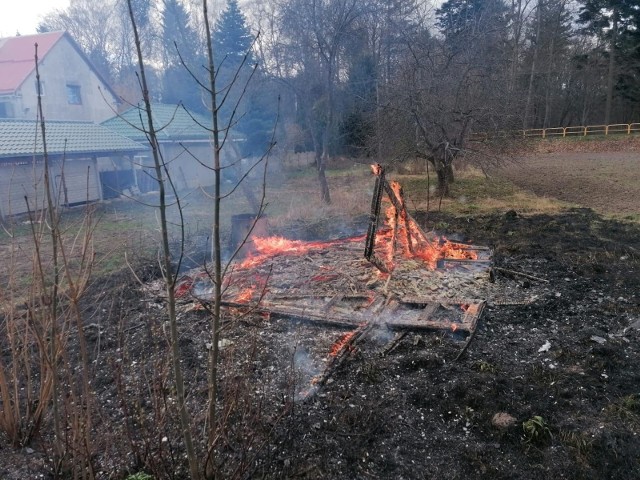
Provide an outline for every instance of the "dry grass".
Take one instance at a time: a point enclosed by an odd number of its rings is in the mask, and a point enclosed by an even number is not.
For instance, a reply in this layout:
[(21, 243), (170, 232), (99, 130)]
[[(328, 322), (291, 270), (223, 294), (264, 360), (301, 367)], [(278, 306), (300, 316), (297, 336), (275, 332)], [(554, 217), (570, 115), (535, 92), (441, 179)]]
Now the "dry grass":
[[(369, 215), (374, 179), (368, 166), (344, 161), (340, 166), (327, 172), (332, 198), (330, 206), (319, 200), (319, 187), (315, 169), (308, 165), (308, 159), (296, 157), (281, 168), (271, 173), (266, 194), (266, 214), (273, 230), (284, 232), (322, 224), (334, 224), (353, 225), (355, 218)], [(439, 199), (435, 193), (435, 179), (430, 177), (430, 184), (424, 174), (398, 174), (390, 171), (387, 178), (400, 181), (404, 188), (408, 206), (411, 211), (442, 211), (457, 215), (473, 215), (514, 209), (521, 213), (556, 213), (571, 205), (524, 191), (505, 180), (485, 177), (480, 171), (468, 168), (458, 172), (450, 198)], [(93, 235), (93, 246), (95, 253), (94, 272), (97, 276), (119, 270), (125, 266), (125, 252), (129, 257), (153, 254), (157, 249), (157, 222), (153, 209), (131, 200), (117, 200), (100, 205), (96, 214), (97, 225)], [(13, 264), (13, 276), (27, 287), (31, 282), (31, 262), (33, 247), (28, 234), (30, 227), (17, 218), (10, 227), (12, 238), (4, 234), (0, 236), (0, 253), (8, 259), (12, 248), (23, 261)], [(211, 200), (204, 192), (195, 192), (183, 201), (186, 236), (210, 235), (212, 220)], [(238, 190), (223, 202), (222, 230), (224, 238), (229, 234), (232, 215), (251, 211), (242, 191)], [(65, 238), (72, 242), (82, 230), (83, 209), (66, 211), (61, 225)], [(179, 240), (178, 216), (175, 208), (171, 220), (174, 225), (173, 238)], [(258, 182), (256, 187), (258, 196), (260, 187)]]
[[(319, 187), (315, 169), (309, 166), (306, 159), (296, 159), (271, 174), (266, 195), (266, 213), (273, 231), (292, 232), (316, 225), (354, 225), (354, 219), (369, 215), (374, 179), (367, 165), (344, 162), (340, 169), (332, 169), (327, 172), (333, 200), (329, 206), (319, 200)], [(549, 213), (553, 214), (573, 205), (545, 197), (540, 197), (516, 187), (506, 180), (486, 177), (478, 170), (467, 168), (457, 173), (451, 197), (440, 200), (435, 193), (435, 179), (430, 177), (430, 184), (424, 174), (407, 175), (390, 172), (388, 178), (398, 180), (404, 187), (408, 206), (411, 211), (441, 211), (457, 215), (474, 215), (512, 210), (525, 214)], [(125, 266), (125, 253), (131, 258), (137, 255), (153, 256), (158, 247), (157, 236), (157, 223), (153, 209), (130, 200), (121, 200), (100, 205), (96, 217), (97, 225), (92, 237), (95, 259), (92, 273), (97, 276), (117, 271)], [(11, 265), (11, 277), (23, 286), (25, 293), (32, 281), (32, 268), (33, 246), (29, 234), (30, 227), (16, 218), (13, 225), (8, 225), (13, 237), (4, 233), (0, 238), (0, 251), (4, 258), (15, 258)], [(194, 235), (210, 235), (212, 220), (211, 199), (200, 191), (184, 199), (185, 229), (187, 237)], [(251, 211), (243, 194), (239, 190), (224, 201), (222, 215), (222, 230), (224, 238), (229, 234), (232, 215)], [(67, 242), (74, 243), (82, 233), (84, 213), (83, 208), (65, 212), (61, 227)], [(68, 244), (69, 261), (72, 265), (80, 251)], [(7, 281), (9, 271), (0, 271), (0, 277)], [(179, 230), (176, 226), (172, 238), (179, 240)], [(177, 209), (173, 214), (173, 223), (177, 225)]]
[[(387, 178), (399, 181), (404, 188), (409, 209), (415, 211), (441, 211), (459, 215), (491, 213), (499, 211), (516, 210), (523, 214), (555, 213), (574, 205), (546, 197), (540, 197), (517, 187), (505, 180), (487, 177), (477, 169), (467, 168), (456, 173), (456, 181), (452, 186), (452, 195), (441, 200), (436, 193), (435, 177), (428, 180), (424, 173), (412, 175), (390, 172)], [(318, 198), (319, 187), (313, 168), (292, 171), (292, 175), (277, 188), (270, 189), (268, 195), (270, 224), (277, 227), (284, 227), (294, 224), (310, 224), (329, 221), (346, 221), (369, 213), (371, 197), (373, 191), (374, 179), (368, 167), (363, 165), (354, 165), (348, 169), (330, 171), (328, 176), (332, 197), (332, 205), (322, 204)]]
[(269, 189), (267, 197), (269, 221), (272, 226), (281, 229), (293, 225), (305, 226), (329, 221), (348, 221), (358, 216), (368, 214), (370, 207), (371, 196), (373, 188), (373, 178), (368, 167), (360, 165), (355, 165), (347, 169), (328, 172), (328, 179), (331, 191), (332, 203), (327, 205), (320, 201), (318, 181), (314, 170), (310, 168), (303, 172), (296, 171), (284, 182), (278, 187)]
[(451, 187), (451, 197), (441, 198), (436, 194), (435, 179), (431, 178), (428, 185), (426, 176), (422, 175), (416, 176), (403, 175), (396, 178), (404, 186), (410, 208), (423, 211), (441, 211), (457, 215), (482, 214), (513, 210), (526, 214), (557, 213), (563, 209), (574, 205), (546, 197), (539, 197), (515, 186), (508, 181), (486, 176), (479, 170), (471, 168), (467, 168), (456, 172), (456, 180)]

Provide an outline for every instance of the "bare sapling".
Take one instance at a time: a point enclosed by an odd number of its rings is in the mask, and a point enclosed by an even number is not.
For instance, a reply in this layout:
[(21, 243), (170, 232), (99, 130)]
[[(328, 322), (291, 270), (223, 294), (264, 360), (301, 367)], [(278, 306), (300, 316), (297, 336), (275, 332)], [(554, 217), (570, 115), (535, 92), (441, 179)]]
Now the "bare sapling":
[[(15, 447), (24, 447), (42, 435), (52, 446), (55, 473), (72, 471), (75, 478), (94, 478), (91, 462), (91, 417), (93, 413), (90, 386), (89, 358), (79, 303), (91, 274), (93, 263), (92, 233), (95, 227), (91, 209), (87, 209), (80, 226), (71, 225), (67, 231), (62, 226), (60, 209), (61, 199), (56, 197), (52, 186), (51, 161), (47, 148), (46, 124), (39, 94), (36, 129), (42, 147), (42, 163), (34, 160), (34, 194), (24, 192), (29, 221), (30, 243), (18, 245), (18, 233), (6, 230), (11, 239), (10, 256), (1, 277), (7, 282), (0, 299), (5, 321), (0, 332), (0, 396), (2, 407), (0, 426)], [(31, 252), (32, 268), (28, 273), (19, 267), (24, 256)], [(41, 84), (38, 61), (38, 44), (35, 48), (36, 83)], [(71, 351), (76, 338), (80, 346), (80, 363)], [(63, 176), (64, 156), (59, 170)], [(35, 160), (41, 154), (34, 150)]]
[[(219, 473), (215, 450), (224, 437), (230, 410), (237, 409), (238, 401), (223, 407), (218, 418), (220, 352), (219, 347), (221, 335), (221, 308), (224, 280), (229, 264), (223, 262), (221, 238), (221, 202), (239, 188), (243, 190), (251, 205), (255, 218), (250, 234), (255, 223), (264, 212), (267, 158), (270, 148), (243, 173), (240, 167), (242, 157), (231, 145), (230, 133), (238, 118), (238, 110), (256, 68), (254, 64), (248, 78), (241, 79), (240, 70), (247, 62), (248, 52), (221, 94), (216, 88), (216, 72), (206, 0), (202, 3), (207, 42), (208, 79), (202, 82), (196, 73), (188, 68), (181, 56), (181, 62), (199, 88), (204, 90), (211, 113), (211, 125), (200, 125), (210, 132), (213, 163), (206, 166), (214, 176), (213, 194), (209, 196), (213, 204), (212, 237), (212, 267), (203, 266), (215, 287), (211, 304), (206, 307), (210, 314), (209, 334), (210, 338), (207, 365), (207, 398), (204, 416), (206, 420), (203, 441), (195, 441), (194, 433), (198, 427), (195, 423), (196, 412), (190, 412), (187, 406), (187, 398), (194, 394), (187, 384), (182, 365), (183, 359), (179, 344), (180, 335), (177, 314), (176, 288), (179, 269), (184, 249), (184, 224), (181, 200), (161, 151), (157, 135), (158, 129), (165, 127), (155, 125), (138, 30), (131, 0), (127, 0), (128, 7), (138, 59), (139, 77), (144, 108), (140, 110), (145, 116), (141, 122), (149, 143), (154, 163), (154, 175), (158, 185), (159, 198), (157, 208), (161, 248), (160, 256), (166, 300), (166, 304), (174, 388), (181, 433), (191, 478), (195, 479), (216, 477)], [(176, 208), (179, 215), (178, 227), (181, 233), (180, 253), (176, 267), (169, 237), (170, 230), (176, 223), (168, 219), (168, 207)], [(262, 175), (262, 195), (258, 199), (247, 185), (251, 173), (261, 164), (264, 168)], [(233, 168), (240, 177), (230, 191), (223, 193), (221, 189), (222, 171), (226, 168)], [(236, 154), (236, 160), (229, 165), (223, 165), (221, 153), (226, 143)], [(219, 115), (220, 109), (225, 103), (232, 104), (230, 117), (221, 125)], [(239, 94), (230, 94), (233, 85), (239, 86)], [(239, 248), (232, 253), (230, 262), (238, 253)], [(169, 203), (167, 188), (172, 196)], [(189, 155), (188, 147), (182, 146)], [(200, 162), (195, 155), (191, 155), (196, 161)], [(134, 435), (130, 429), (127, 434)]]
[[(38, 262), (45, 301), (50, 306), (50, 352), (49, 356), (52, 380), (53, 408), (55, 439), (54, 445), (55, 451), (62, 455), (58, 460), (58, 465), (62, 468), (70, 468), (81, 478), (94, 478), (91, 462), (91, 421), (92, 411), (90, 403), (91, 396), (89, 374), (89, 361), (82, 317), (79, 307), (79, 302), (90, 275), (93, 261), (92, 246), (93, 221), (89, 209), (83, 219), (83, 226), (73, 241), (72, 246), (80, 239), (81, 253), (80, 265), (76, 273), (70, 264), (70, 254), (66, 250), (64, 233), (60, 227), (61, 218), (59, 209), (60, 199), (56, 199), (52, 190), (51, 167), (47, 149), (46, 124), (42, 106), (41, 89), (38, 87), (38, 114), (43, 147), (45, 204), (48, 222), (44, 223), (49, 228), (53, 275), (49, 289), (41, 258)], [(81, 352), (80, 368), (82, 375), (79, 388), (76, 393), (75, 370), (75, 361), (70, 360), (67, 347), (71, 333), (71, 318), (75, 319), (77, 337)], [(58, 381), (58, 358), (63, 360), (73, 403), (65, 402), (64, 414), (60, 411)], [(40, 86), (40, 77), (36, 44), (35, 66), (36, 70), (36, 81)], [(38, 239), (34, 234), (34, 243), (38, 245)], [(36, 248), (36, 252), (41, 252), (41, 248)], [(62, 328), (58, 332), (58, 322)]]
[[(230, 95), (233, 86), (240, 82), (240, 73), (247, 61), (250, 51), (247, 51), (233, 74), (231, 84), (224, 86), (220, 99), (216, 82), (217, 78), (207, 2), (203, 0), (202, 11), (205, 30), (208, 78), (208, 83), (203, 86), (209, 101), (209, 109), (211, 113), (212, 126), (211, 133), (212, 137), (213, 165), (211, 169), (214, 176), (212, 242), (212, 250), (213, 272), (208, 272), (214, 287), (213, 304), (210, 309), (211, 319), (210, 329), (211, 341), (208, 359), (207, 457), (205, 464), (205, 478), (215, 478), (217, 474), (217, 460), (215, 454), (216, 444), (221, 435), (221, 430), (225, 427), (223, 419), (228, 417), (223, 415), (218, 419), (217, 410), (219, 379), (221, 324), (221, 306), (223, 298), (223, 281), (230, 263), (251, 234), (258, 220), (264, 213), (265, 201), (267, 162), (270, 150), (274, 144), (272, 136), (271, 146), (237, 182), (231, 193), (246, 181), (251, 170), (261, 164), (264, 168), (263, 172), (262, 195), (259, 205), (249, 197), (256, 215), (245, 238), (232, 254), (228, 264), (223, 266), (221, 238), (221, 222), (220, 217), (222, 201), (229, 193), (223, 196), (221, 189), (222, 168), (221, 153), (223, 147), (228, 140), (243, 97), (258, 65), (253, 65), (249, 76), (241, 86), (241, 91), (236, 99)], [(226, 102), (233, 102), (230, 115), (223, 126), (220, 121), (220, 110)]]
[[(181, 362), (181, 355), (178, 342), (179, 338), (176, 305), (175, 286), (177, 278), (177, 272), (173, 269), (169, 238), (169, 222), (167, 218), (167, 211), (168, 205), (165, 181), (170, 184), (179, 203), (179, 198), (161, 156), (157, 135), (154, 126), (149, 90), (147, 83), (140, 39), (132, 6), (131, 0), (127, 0), (128, 11), (134, 36), (135, 46), (138, 59), (139, 75), (148, 126), (146, 132), (152, 152), (155, 173), (159, 191), (159, 199), (158, 206), (161, 241), (161, 261), (167, 296), (167, 313), (170, 331), (170, 344), (175, 387), (179, 418), (189, 466), (191, 479), (198, 480), (201, 476), (191, 431), (192, 417), (187, 409), (184, 378)], [(178, 203), (178, 210), (181, 216), (182, 211)]]

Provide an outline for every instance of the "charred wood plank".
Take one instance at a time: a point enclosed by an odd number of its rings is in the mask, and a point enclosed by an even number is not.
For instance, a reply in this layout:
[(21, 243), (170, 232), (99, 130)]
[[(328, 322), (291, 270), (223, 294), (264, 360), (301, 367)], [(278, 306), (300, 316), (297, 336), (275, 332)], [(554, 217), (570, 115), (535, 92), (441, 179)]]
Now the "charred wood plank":
[(426, 321), (430, 320), (432, 316), (435, 312), (439, 305), (434, 303), (435, 304), (430, 304), (425, 307), (421, 312), (419, 315), (418, 319), (421, 321)]
[(475, 327), (484, 308), (487, 302), (483, 302), (476, 306), (475, 312), (472, 312), (476, 315), (475, 318), (474, 327), (461, 350), (454, 360), (454, 361), (458, 361), (467, 350), (471, 342), (475, 336), (476, 329)]
[(389, 274), (390, 270), (385, 263), (374, 254), (367, 258), (369, 261), (371, 263), (383, 273)]
[(386, 184), (384, 167), (377, 164), (376, 177), (372, 199), (369, 223), (365, 245), (365, 250), (364, 254), (365, 258), (370, 259), (374, 251), (376, 232), (378, 227), (381, 204), (385, 182)]
[(312, 398), (327, 381), (340, 367), (355, 349), (356, 343), (368, 332), (372, 329), (373, 323), (363, 323), (356, 329), (349, 336), (340, 346), (339, 350), (333, 354), (323, 372), (323, 373), (317, 376), (312, 379), (312, 388), (308, 390), (303, 398), (305, 400)]
[(405, 338), (409, 331), (405, 330), (406, 331), (399, 332), (395, 335), (391, 342), (388, 343), (382, 351), (381, 354), (383, 356), (387, 355), (392, 352), (399, 346), (401, 341)]

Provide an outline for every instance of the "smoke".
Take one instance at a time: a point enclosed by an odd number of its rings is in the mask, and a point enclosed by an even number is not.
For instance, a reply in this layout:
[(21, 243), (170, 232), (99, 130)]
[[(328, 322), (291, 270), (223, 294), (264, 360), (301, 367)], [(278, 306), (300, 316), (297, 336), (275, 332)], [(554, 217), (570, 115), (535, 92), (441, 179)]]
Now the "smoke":
[(314, 394), (318, 387), (312, 384), (313, 379), (321, 373), (321, 369), (316, 365), (307, 349), (303, 346), (297, 344), (293, 357), (293, 362), (294, 376), (296, 383), (296, 391), (294, 399), (296, 401), (302, 400)]
[(214, 293), (214, 287), (213, 283), (209, 278), (203, 277), (198, 277), (191, 288), (191, 293), (197, 298), (210, 298)]
[(306, 348), (299, 345), (296, 349), (293, 358), (293, 368), (297, 375), (310, 381), (314, 377), (319, 374), (321, 370), (313, 361), (310, 354)]
[(395, 334), (388, 328), (384, 322), (379, 320), (375, 322), (375, 323), (369, 334), (372, 341), (381, 344), (386, 344), (392, 340)]

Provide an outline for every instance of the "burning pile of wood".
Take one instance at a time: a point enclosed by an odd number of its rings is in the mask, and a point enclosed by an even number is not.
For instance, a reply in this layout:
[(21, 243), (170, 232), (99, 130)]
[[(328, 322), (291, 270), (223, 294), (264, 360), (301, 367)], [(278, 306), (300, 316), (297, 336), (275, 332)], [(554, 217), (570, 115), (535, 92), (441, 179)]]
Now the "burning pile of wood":
[[(254, 308), (264, 312), (351, 328), (373, 323), (393, 329), (445, 329), (469, 333), (473, 331), (484, 304), (485, 292), (492, 253), (487, 248), (457, 243), (424, 232), (406, 210), (402, 188), (395, 182), (387, 182), (383, 168), (377, 165), (372, 168), (376, 178), (369, 229), (366, 235), (331, 241), (310, 242), (289, 240), (281, 237), (252, 237), (253, 253), (232, 265), (225, 279), (223, 305), (238, 308)], [(187, 279), (189, 293), (201, 301), (211, 301), (211, 283)]]
[[(368, 231), (360, 236), (328, 241), (303, 241), (267, 236), (266, 228), (256, 229), (261, 233), (248, 239), (251, 248), (244, 248), (245, 256), (230, 264), (224, 278), (222, 305), (243, 312), (260, 312), (266, 317), (272, 315), (297, 319), (349, 331), (337, 336), (334, 344), (321, 359), (315, 359), (315, 366), (295, 398), (306, 399), (313, 395), (354, 351), (358, 350), (360, 342), (368, 335), (372, 337), (394, 329), (397, 337), (380, 352), (386, 354), (394, 349), (409, 330), (445, 330), (466, 339), (461, 355), (473, 337), (477, 322), (488, 300), (495, 305), (532, 303), (537, 297), (535, 289), (519, 290), (512, 285), (492, 282), (492, 270), (544, 281), (529, 275), (491, 266), (491, 249), (449, 241), (432, 233), (425, 233), (407, 211), (401, 186), (395, 182), (387, 182), (383, 168), (375, 164), (372, 169), (376, 179)], [(176, 296), (184, 300), (186, 310), (197, 309), (213, 301), (213, 286), (205, 269), (191, 271), (176, 285)], [(162, 289), (149, 284), (149, 289), (158, 295)], [(328, 328), (327, 333), (336, 334)]]
[[(245, 256), (230, 265), (224, 279), (222, 305), (242, 311), (253, 311), (303, 320), (349, 330), (340, 336), (323, 360), (324, 368), (314, 375), (299, 394), (299, 398), (309, 398), (357, 348), (357, 343), (373, 329), (397, 330), (397, 339), (410, 330), (442, 330), (464, 335), (470, 340), (492, 287), (490, 280), (491, 252), (488, 248), (452, 242), (443, 237), (425, 233), (407, 211), (401, 186), (395, 182), (387, 182), (383, 167), (376, 165), (371, 168), (376, 178), (369, 225), (366, 235), (329, 241), (299, 241), (267, 236), (264, 228), (247, 240), (252, 248), (241, 248)], [(196, 270), (183, 277), (177, 286), (176, 295), (188, 300), (194, 306), (213, 301), (213, 286), (206, 272)]]

